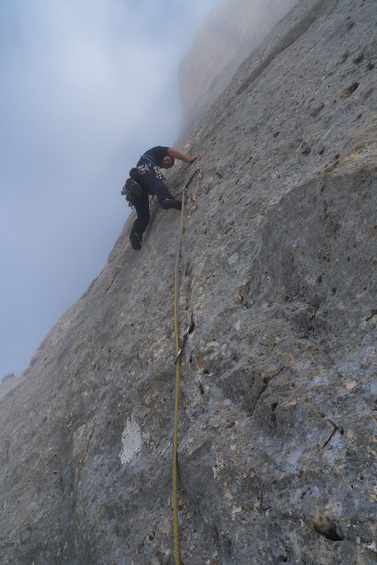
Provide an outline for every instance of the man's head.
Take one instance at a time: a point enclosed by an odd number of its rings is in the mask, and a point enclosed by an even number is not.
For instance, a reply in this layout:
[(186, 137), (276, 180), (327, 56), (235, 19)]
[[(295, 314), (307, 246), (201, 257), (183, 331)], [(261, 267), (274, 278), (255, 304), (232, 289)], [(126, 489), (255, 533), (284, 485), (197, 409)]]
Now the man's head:
[(161, 168), (169, 169), (170, 168), (173, 166), (175, 161), (174, 158), (168, 155), (169, 156), (165, 156), (162, 162)]

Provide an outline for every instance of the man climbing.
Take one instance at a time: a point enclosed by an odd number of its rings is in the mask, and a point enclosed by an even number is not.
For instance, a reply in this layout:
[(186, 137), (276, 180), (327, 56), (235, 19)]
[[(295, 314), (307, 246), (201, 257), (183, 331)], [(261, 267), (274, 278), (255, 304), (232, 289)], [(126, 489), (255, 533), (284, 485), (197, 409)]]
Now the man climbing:
[(132, 203), (136, 210), (137, 216), (129, 236), (133, 250), (137, 250), (141, 249), (142, 236), (148, 225), (150, 220), (149, 201), (149, 194), (155, 194), (162, 208), (167, 209), (171, 208), (181, 210), (181, 201), (174, 198), (169, 190), (164, 176), (161, 169), (169, 169), (174, 165), (175, 159), (190, 163), (195, 161), (197, 157), (187, 157), (175, 149), (162, 146), (157, 146), (150, 149), (143, 154), (139, 160), (136, 168), (130, 170), (130, 177), (141, 186), (141, 193), (133, 199)]

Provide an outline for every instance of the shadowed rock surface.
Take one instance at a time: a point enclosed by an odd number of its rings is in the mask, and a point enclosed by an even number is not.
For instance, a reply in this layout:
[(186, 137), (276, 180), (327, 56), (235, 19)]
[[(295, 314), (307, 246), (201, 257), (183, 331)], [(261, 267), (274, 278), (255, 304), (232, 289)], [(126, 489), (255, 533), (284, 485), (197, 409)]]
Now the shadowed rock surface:
[[(376, 563), (376, 425), (377, 421), (376, 286), (376, 13), (374, 0), (302, 0), (243, 63), (229, 86), (195, 126), (184, 150), (202, 156), (203, 179), (190, 187), (183, 241), (180, 297), (182, 334), (192, 312), (196, 328), (188, 339), (182, 360), (179, 433), (180, 531), (182, 565), (247, 564), (365, 565)], [(53, 564), (170, 565), (174, 564), (171, 500), (174, 393), (173, 278), (180, 213), (156, 209), (141, 252), (132, 252), (128, 239), (131, 217), (97, 279), (48, 334), (19, 385), (1, 400), (0, 420), (1, 564)], [(192, 174), (195, 165), (178, 167), (168, 181), (179, 190)]]

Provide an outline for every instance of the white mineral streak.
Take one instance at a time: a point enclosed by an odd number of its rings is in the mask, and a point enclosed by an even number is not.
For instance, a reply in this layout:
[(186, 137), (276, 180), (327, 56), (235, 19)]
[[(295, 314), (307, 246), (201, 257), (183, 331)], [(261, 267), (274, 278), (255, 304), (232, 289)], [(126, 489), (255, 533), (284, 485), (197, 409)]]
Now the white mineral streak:
[(121, 464), (127, 464), (133, 458), (142, 446), (142, 440), (141, 431), (140, 427), (132, 415), (131, 419), (127, 419), (124, 430), (122, 434), (122, 448), (120, 454)]

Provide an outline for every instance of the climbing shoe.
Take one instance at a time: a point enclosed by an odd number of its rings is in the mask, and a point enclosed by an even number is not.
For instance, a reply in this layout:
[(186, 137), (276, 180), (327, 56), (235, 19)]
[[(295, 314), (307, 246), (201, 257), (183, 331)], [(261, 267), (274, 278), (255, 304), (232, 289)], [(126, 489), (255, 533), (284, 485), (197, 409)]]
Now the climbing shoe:
[(164, 209), (174, 209), (181, 210), (182, 208), (182, 203), (180, 200), (170, 199), (165, 199), (160, 202), (161, 207)]
[(138, 233), (134, 231), (131, 231), (129, 237), (132, 247), (135, 250), (140, 250), (141, 248), (142, 234)]

